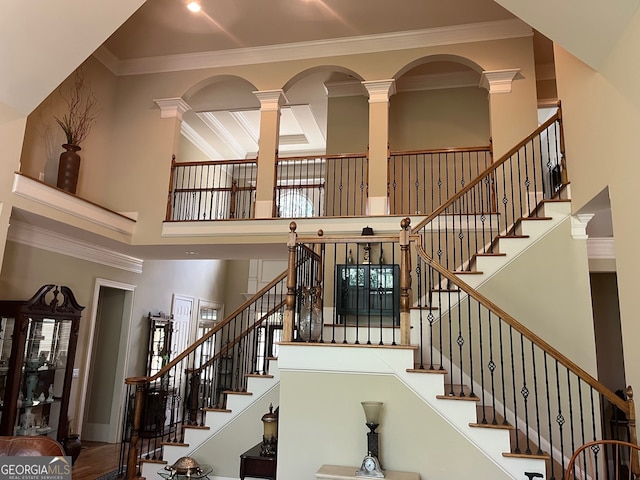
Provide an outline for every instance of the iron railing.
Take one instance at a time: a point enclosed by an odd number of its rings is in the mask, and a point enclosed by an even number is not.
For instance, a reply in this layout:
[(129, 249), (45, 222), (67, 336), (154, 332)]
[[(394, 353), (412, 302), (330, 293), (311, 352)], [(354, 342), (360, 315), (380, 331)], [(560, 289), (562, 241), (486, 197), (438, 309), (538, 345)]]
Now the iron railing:
[(365, 216), (368, 186), (368, 160), (365, 154), (346, 154), (305, 157), (278, 158), (276, 164), (276, 175), (277, 183), (274, 189), (274, 217), (297, 218), (331, 216)]
[(491, 146), (396, 152), (391, 152), (388, 163), (388, 190), (390, 213), (399, 215), (428, 214), (442, 204), (474, 179), (492, 163), (492, 157)]
[(563, 187), (568, 183), (564, 150), (561, 110), (560, 110), (515, 147), (461, 188), (448, 200), (430, 213), (413, 231), (419, 232), (423, 239), (425, 252), (450, 270), (472, 270), (474, 255), (495, 253), (495, 246), (500, 236), (516, 236), (520, 218), (538, 217), (540, 212), (538, 208), (542, 200), (563, 197)]
[[(124, 417), (120, 469), (121, 474), (126, 470), (127, 478), (134, 478), (139, 472), (140, 460), (161, 460), (163, 443), (183, 443), (186, 428), (203, 428), (206, 410), (225, 409), (226, 398), (230, 393), (246, 391), (248, 375), (265, 375), (268, 370), (268, 359), (277, 355), (277, 343), (280, 339), (286, 295), (287, 272), (283, 272), (242, 306), (214, 327), (183, 352), (174, 358), (156, 374), (150, 377), (136, 377), (126, 379), (128, 401)], [(303, 249), (296, 267), (301, 272), (308, 270), (316, 260), (311, 253)]]
[(630, 386), (626, 398), (621, 398), (549, 344), (430, 257), (419, 245), (415, 275), (417, 279), (417, 314), (412, 341), (419, 349), (418, 370), (447, 371), (450, 379), (445, 395), (453, 398), (470, 397), (477, 401), (479, 414), (477, 424), (512, 429), (512, 455), (533, 455), (548, 459), (546, 478), (559, 480), (563, 478), (573, 452), (585, 442), (602, 439), (620, 439), (636, 443), (635, 413)]
[(166, 216), (166, 221), (200, 221), (230, 219), (245, 219), (254, 217), (254, 207), (257, 171), (257, 159), (191, 162), (177, 162), (174, 155), (172, 159), (171, 173)]

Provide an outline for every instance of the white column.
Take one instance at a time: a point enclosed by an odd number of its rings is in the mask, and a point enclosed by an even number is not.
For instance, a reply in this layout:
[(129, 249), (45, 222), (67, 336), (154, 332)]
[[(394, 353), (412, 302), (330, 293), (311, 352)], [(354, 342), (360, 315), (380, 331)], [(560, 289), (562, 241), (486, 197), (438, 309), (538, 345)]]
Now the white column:
[(267, 91), (257, 91), (253, 92), (260, 101), (261, 106), (258, 163), (255, 210), (255, 218), (271, 218), (273, 214), (273, 192), (276, 180), (275, 175), (275, 168), (279, 138), (280, 111), (282, 105), (288, 101), (282, 90), (269, 90)]
[(362, 82), (369, 95), (369, 150), (368, 173), (368, 188), (367, 211), (368, 215), (386, 215), (389, 211), (387, 188), (388, 156), (389, 98), (395, 93), (395, 79)]

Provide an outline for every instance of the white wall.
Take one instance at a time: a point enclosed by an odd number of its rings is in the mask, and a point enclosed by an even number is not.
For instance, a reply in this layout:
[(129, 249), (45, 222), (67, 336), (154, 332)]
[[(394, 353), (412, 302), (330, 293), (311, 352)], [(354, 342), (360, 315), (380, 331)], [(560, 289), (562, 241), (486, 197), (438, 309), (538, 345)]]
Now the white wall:
[(385, 469), (418, 472), (424, 480), (458, 480), (469, 477), (472, 468), (474, 478), (497, 480), (508, 477), (394, 376), (329, 373), (308, 373), (281, 371), (278, 480), (313, 478), (314, 473), (324, 464), (358, 467), (367, 451), (365, 420), (361, 402), (371, 400), (384, 402), (379, 433), (381, 460)]

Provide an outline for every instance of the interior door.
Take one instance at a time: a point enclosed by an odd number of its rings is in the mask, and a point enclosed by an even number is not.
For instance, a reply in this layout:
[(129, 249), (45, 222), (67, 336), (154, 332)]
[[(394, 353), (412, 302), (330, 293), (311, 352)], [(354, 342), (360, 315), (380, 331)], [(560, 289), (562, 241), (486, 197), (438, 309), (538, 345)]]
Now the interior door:
[(171, 358), (174, 358), (188, 347), (191, 336), (192, 320), (194, 298), (174, 293), (172, 305), (173, 325), (174, 327), (171, 340)]

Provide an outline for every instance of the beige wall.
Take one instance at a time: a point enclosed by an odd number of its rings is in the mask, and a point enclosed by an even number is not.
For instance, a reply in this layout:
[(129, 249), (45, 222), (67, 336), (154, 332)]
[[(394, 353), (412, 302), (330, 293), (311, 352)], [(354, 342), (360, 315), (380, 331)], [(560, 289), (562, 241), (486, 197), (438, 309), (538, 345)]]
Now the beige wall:
[(241, 260), (230, 260), (226, 261), (226, 273), (224, 283), (225, 316), (231, 314), (237, 308), (243, 304), (246, 300), (245, 294), (248, 290), (249, 266), (250, 260), (243, 259)]
[[(94, 288), (96, 277), (135, 286), (132, 320), (129, 332), (130, 349), (127, 371), (128, 376), (145, 374), (148, 336), (147, 312), (171, 311), (172, 294), (178, 293), (208, 300), (223, 302), (223, 282), (225, 270), (225, 262), (216, 260), (198, 261), (145, 261), (143, 274), (137, 274), (34, 248), (8, 241), (6, 254), (0, 275), (0, 290), (3, 299), (28, 300), (42, 284), (53, 283), (70, 287), (80, 305), (86, 306), (81, 321), (75, 366), (80, 369), (80, 377), (73, 380), (69, 412), (70, 417), (77, 418), (80, 398), (80, 385), (88, 371), (86, 360)], [(121, 344), (119, 353), (124, 355), (125, 349)]]
[[(514, 82), (514, 91), (501, 97), (511, 115), (513, 104), (519, 109), (517, 116), (505, 115), (499, 123), (492, 123), (492, 130), (502, 126), (509, 132), (504, 136), (512, 141), (522, 138), (533, 130), (528, 117), (535, 119), (535, 86), (530, 38), (451, 45), (358, 55), (188, 71), (119, 77), (115, 78), (93, 59), (86, 62), (86, 67), (101, 95), (100, 102), (104, 110), (82, 153), (84, 160), (79, 189), (81, 196), (116, 211), (138, 212), (139, 216), (133, 243), (166, 243), (172, 240), (161, 237), (160, 230), (165, 213), (171, 156), (177, 150), (179, 141), (179, 122), (172, 118), (161, 119), (154, 99), (188, 96), (217, 76), (232, 75), (243, 77), (259, 90), (279, 89), (300, 72), (323, 65), (334, 65), (351, 70), (366, 80), (393, 78), (409, 65), (434, 55), (447, 55), (468, 59), (467, 63), (475, 65), (476, 71), (521, 68), (522, 78)], [(333, 118), (353, 123), (354, 117), (342, 117), (332, 104), (352, 101), (341, 98), (331, 99), (329, 109), (328, 143), (330, 153), (353, 149), (363, 151), (368, 143), (366, 124), (368, 117), (367, 99), (363, 95), (353, 113), (358, 119), (356, 132), (332, 126)], [(29, 171), (36, 174), (41, 171), (46, 150), (36, 132), (43, 127), (42, 121), (51, 120), (47, 114), (39, 122), (34, 116), (30, 121), (24, 152)], [(349, 138), (358, 138), (354, 143), (347, 143)], [(56, 212), (51, 212), (55, 217), (62, 216)]]
[(470, 467), (474, 472), (474, 478), (497, 479), (508, 478), (498, 468), (394, 376), (346, 374), (281, 372), (280, 394), (279, 453), (278, 480), (313, 478), (315, 472), (324, 464), (353, 466), (358, 467), (367, 451), (365, 418), (360, 402), (372, 400), (384, 402), (379, 433), (381, 460), (385, 469), (418, 472), (422, 478), (436, 480), (468, 478)]
[(559, 47), (555, 47), (556, 70), (559, 96), (563, 105), (567, 159), (575, 212), (608, 185), (611, 202), (616, 251), (616, 261), (626, 378), (627, 383), (638, 388), (640, 384), (640, 351), (636, 346), (636, 340), (640, 334), (640, 324), (637, 320), (637, 313), (640, 309), (640, 298), (637, 293), (637, 270), (638, 266), (637, 239), (640, 234), (640, 225), (637, 220), (637, 207), (640, 203), (640, 191), (637, 187), (640, 169), (636, 156), (638, 131), (640, 131), (640, 95), (636, 81), (640, 72), (640, 59), (637, 54), (640, 44), (640, 12), (636, 12), (600, 72), (596, 72)]
[[(589, 275), (585, 240), (572, 239), (570, 232), (571, 220), (567, 217), (561, 224), (516, 258), (478, 290), (524, 325), (553, 346), (592, 375), (596, 376), (595, 346), (591, 305)], [(514, 283), (513, 271), (517, 273), (522, 282)]]
[(328, 115), (326, 149), (327, 154), (365, 153), (367, 149), (369, 141), (368, 136), (368, 104), (366, 96), (348, 96), (344, 97), (336, 97), (328, 99)]
[(255, 401), (235, 419), (224, 427), (222, 431), (191, 454), (199, 463), (212, 464), (216, 477), (229, 478), (238, 478), (240, 467), (240, 455), (261, 442), (263, 433), (263, 425), (261, 421), (262, 416), (269, 411), (269, 405), (273, 404), (274, 410), (279, 406), (279, 387), (276, 387)]
[(489, 145), (489, 108), (486, 90), (478, 87), (467, 87), (451, 89), (431, 90), (415, 92), (399, 92), (391, 97), (389, 142), (391, 151)]
[[(80, 146), (81, 166), (77, 192), (78, 196), (92, 200), (102, 198), (104, 191), (107, 187), (102, 180), (106, 171), (110, 168), (109, 150), (114, 111), (116, 78), (107, 68), (92, 56), (82, 66), (86, 86), (95, 94), (98, 100), (97, 107), (99, 109), (95, 124), (87, 138)], [(44, 174), (46, 183), (56, 186), (59, 155), (65, 150), (61, 146), (66, 140), (63, 131), (55, 121), (54, 116), (61, 117), (66, 113), (66, 105), (63, 95), (68, 96), (69, 89), (73, 83), (76, 75), (72, 74), (41, 103), (28, 117), (23, 149), (21, 157), (21, 172), (38, 180), (40, 173)]]

